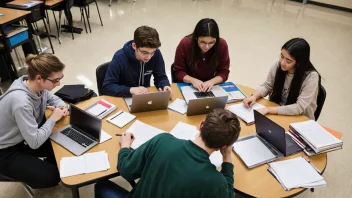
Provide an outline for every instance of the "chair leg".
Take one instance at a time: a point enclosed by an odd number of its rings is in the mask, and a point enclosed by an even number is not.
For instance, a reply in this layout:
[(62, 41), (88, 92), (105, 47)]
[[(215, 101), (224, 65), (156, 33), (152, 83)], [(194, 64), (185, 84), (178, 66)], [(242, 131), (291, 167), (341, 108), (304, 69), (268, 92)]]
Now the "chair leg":
[[(59, 30), (62, 28), (61, 27), (61, 21), (62, 11), (59, 11), (59, 25), (58, 23)], [(58, 37), (60, 37), (60, 30), (59, 32), (58, 30)]]
[(48, 26), (49, 32), (50, 33), (51, 33), (51, 29), (49, 17), (48, 12), (49, 11), (45, 10), (46, 18)]
[(59, 33), (60, 29), (57, 22), (56, 16), (54, 12), (55, 11), (52, 11), (54, 18), (57, 30), (57, 35), (59, 43), (60, 45), (61, 43), (61, 39), (60, 41)]
[(112, 0), (110, 0), (109, 6), (111, 6)]
[[(90, 21), (89, 23), (89, 18), (87, 17), (88, 26), (91, 34), (92, 31), (91, 30)], [(88, 16), (87, 12), (87, 8), (85, 6), (84, 8), (86, 16)]]
[(81, 14), (81, 18), (83, 18), (85, 29), (86, 33), (88, 33), (87, 29), (86, 22), (84, 15), (83, 9), (81, 6), (80, 10)]
[(55, 54), (51, 39), (48, 31), (48, 27), (47, 27), (45, 19), (44, 18), (42, 19), (43, 21), (46, 32), (48, 36), (48, 38), (52, 51), (53, 54)]
[(88, 14), (87, 18), (90, 18), (90, 9), (89, 4), (87, 5), (88, 9)]
[(35, 197), (32, 191), (31, 190), (26, 184), (22, 183), (23, 186), (25, 190), (31, 198), (35, 198)]
[(95, 2), (97, 9), (99, 17), (100, 18), (101, 26), (103, 26), (103, 24), (100, 13), (98, 5), (96, 0), (95, 1)]

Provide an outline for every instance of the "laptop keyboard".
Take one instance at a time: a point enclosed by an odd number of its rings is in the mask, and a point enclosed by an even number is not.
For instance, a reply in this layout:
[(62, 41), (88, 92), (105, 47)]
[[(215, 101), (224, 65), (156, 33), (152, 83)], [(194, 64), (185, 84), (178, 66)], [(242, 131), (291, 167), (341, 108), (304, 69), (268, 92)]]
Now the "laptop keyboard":
[(216, 96), (212, 93), (214, 92), (209, 91), (211, 92), (194, 92), (195, 96), (198, 98), (205, 98), (210, 97), (214, 97)]
[(86, 147), (92, 144), (93, 142), (93, 141), (83, 135), (71, 128), (68, 128), (64, 129), (61, 133), (65, 135), (76, 142), (84, 147)]

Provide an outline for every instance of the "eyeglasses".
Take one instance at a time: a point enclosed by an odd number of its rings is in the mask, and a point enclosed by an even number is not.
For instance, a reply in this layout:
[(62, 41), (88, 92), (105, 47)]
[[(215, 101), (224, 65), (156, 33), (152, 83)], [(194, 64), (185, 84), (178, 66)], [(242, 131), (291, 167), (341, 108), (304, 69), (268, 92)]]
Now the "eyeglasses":
[(199, 41), (198, 39), (198, 43), (199, 45), (205, 47), (203, 46), (209, 45), (207, 46), (212, 47), (216, 42), (216, 40), (208, 43), (204, 41)]
[(49, 81), (53, 83), (54, 84), (56, 84), (61, 81), (64, 77), (64, 76), (63, 74), (61, 78), (54, 79), (44, 78), (44, 79)]
[(140, 48), (138, 48), (136, 49), (142, 53), (142, 54), (146, 56), (149, 55), (153, 56), (155, 53), (155, 51), (151, 53), (148, 53), (150, 52), (140, 50)]

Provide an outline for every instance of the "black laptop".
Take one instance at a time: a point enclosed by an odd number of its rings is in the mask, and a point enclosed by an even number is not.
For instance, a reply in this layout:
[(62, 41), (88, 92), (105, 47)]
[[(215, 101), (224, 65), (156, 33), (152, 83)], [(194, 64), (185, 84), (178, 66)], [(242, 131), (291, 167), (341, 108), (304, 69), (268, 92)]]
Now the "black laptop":
[(293, 140), (291, 136), (284, 132), (286, 130), (276, 123), (260, 113), (258, 111), (254, 110), (254, 115), (256, 126), (256, 130), (257, 134), (264, 138), (265, 140), (271, 144), (276, 148), (285, 156), (289, 156), (299, 152), (303, 149)]

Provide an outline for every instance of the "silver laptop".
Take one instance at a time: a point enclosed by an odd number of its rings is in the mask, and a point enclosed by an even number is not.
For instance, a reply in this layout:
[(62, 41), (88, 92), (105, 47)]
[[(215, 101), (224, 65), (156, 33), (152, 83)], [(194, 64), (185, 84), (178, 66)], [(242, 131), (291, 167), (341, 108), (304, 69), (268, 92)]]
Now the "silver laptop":
[(206, 114), (210, 113), (213, 109), (217, 108), (221, 108), (224, 109), (227, 102), (228, 96), (224, 96), (220, 97), (204, 98), (199, 99), (195, 99), (189, 100), (189, 102), (187, 108), (187, 116), (198, 115), (202, 114)]
[(148, 111), (160, 110), (167, 109), (170, 97), (170, 91), (159, 91), (161, 92), (156, 92), (140, 95), (135, 95), (134, 94), (132, 98), (125, 98), (125, 101), (131, 113), (145, 112)]
[(100, 138), (101, 132), (102, 121), (98, 118), (84, 111), (75, 106), (76, 105), (70, 104), (70, 125), (66, 126), (50, 136), (50, 140), (51, 139), (65, 148), (77, 156), (82, 154), (96, 145), (100, 142)]

